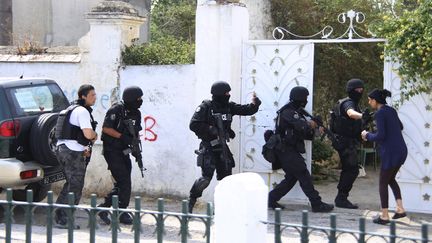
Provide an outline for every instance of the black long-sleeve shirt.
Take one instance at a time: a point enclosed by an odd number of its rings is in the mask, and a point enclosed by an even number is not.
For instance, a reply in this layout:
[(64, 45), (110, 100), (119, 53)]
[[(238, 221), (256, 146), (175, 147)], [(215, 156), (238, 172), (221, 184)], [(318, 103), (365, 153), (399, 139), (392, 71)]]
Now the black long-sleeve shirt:
[(221, 113), (225, 115), (226, 120), (224, 120), (224, 124), (225, 128), (229, 132), (231, 137), (233, 137), (234, 133), (231, 129), (232, 116), (237, 115), (244, 116), (251, 115), (255, 114), (258, 110), (259, 106), (252, 103), (245, 105), (237, 104), (233, 102), (230, 102), (227, 107), (221, 107), (209, 100), (205, 100), (198, 106), (190, 122), (190, 128), (198, 137), (204, 141), (210, 141), (217, 138), (217, 135), (213, 131), (216, 124), (214, 117), (213, 118), (212, 113)]

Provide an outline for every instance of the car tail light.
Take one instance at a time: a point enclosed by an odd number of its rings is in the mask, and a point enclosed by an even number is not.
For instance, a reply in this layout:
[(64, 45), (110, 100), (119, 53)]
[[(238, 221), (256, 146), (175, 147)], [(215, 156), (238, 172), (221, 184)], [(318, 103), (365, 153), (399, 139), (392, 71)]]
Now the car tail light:
[(0, 124), (0, 136), (7, 137), (13, 137), (17, 135), (19, 133), (20, 129), (20, 122), (17, 120), (13, 121), (4, 121), (4, 122)]
[(24, 179), (28, 179), (32, 178), (37, 177), (37, 170), (31, 170), (27, 171), (24, 171), (20, 173), (20, 178), (24, 180)]

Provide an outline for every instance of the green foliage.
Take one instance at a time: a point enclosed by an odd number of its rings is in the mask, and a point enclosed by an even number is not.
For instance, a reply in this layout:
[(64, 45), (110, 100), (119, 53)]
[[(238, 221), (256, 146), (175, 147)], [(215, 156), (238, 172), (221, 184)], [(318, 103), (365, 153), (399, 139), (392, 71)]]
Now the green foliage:
[[(339, 99), (347, 96), (345, 90), (346, 82), (352, 78), (360, 78), (366, 81), (366, 91), (375, 88), (382, 87), (383, 73), (383, 61), (379, 58), (383, 50), (377, 44), (371, 43), (351, 43), (349, 44), (316, 44), (315, 49), (314, 88), (314, 113), (322, 116), (325, 121), (329, 119), (328, 112)], [(334, 28), (333, 37), (342, 35), (346, 31), (348, 24), (340, 24), (337, 20), (338, 15), (351, 9), (363, 12), (366, 16), (365, 24), (356, 24), (356, 30), (363, 36), (368, 36), (368, 23), (378, 21), (380, 10), (375, 2), (371, 0), (271, 0), (271, 9), (272, 19), (275, 26), (282, 26), (299, 35), (310, 35), (319, 31), (328, 24)], [(366, 106), (366, 99), (363, 99), (363, 106)]]
[[(191, 43), (193, 43), (195, 39), (195, 22), (196, 0), (158, 0), (152, 9), (151, 18), (151, 23), (154, 27), (152, 33), (154, 35), (163, 35), (161, 36), (170, 35), (175, 36)], [(160, 36), (156, 36), (157, 39)]]
[(127, 65), (161, 65), (184, 64), (189, 64), (194, 62), (194, 54), (195, 44), (190, 44), (185, 41), (177, 39), (171, 36), (166, 36), (165, 38), (155, 42), (147, 43), (140, 45), (133, 45), (124, 49), (123, 54), (123, 62)]
[(432, 1), (428, 0), (419, 0), (415, 6), (411, 3), (411, 10), (405, 10), (397, 17), (389, 13), (384, 13), (380, 22), (374, 26), (374, 31), (380, 36), (388, 40), (385, 46), (385, 54), (393, 60), (399, 62), (398, 73), (402, 79), (402, 98), (408, 99), (417, 94), (424, 93), (431, 93), (432, 89), (432, 59), (430, 58), (432, 54)]
[(153, 2), (150, 20), (150, 33), (151, 39), (149, 43), (145, 43), (141, 45), (133, 45), (125, 48), (122, 54), (123, 62), (127, 65), (161, 65), (184, 64), (194, 63), (195, 49), (195, 19), (196, 1), (188, 0), (159, 0)]
[(334, 151), (331, 145), (325, 142), (326, 141), (322, 141), (319, 139), (314, 139), (312, 145), (312, 160), (315, 162), (320, 161), (324, 161), (329, 160), (332, 156)]

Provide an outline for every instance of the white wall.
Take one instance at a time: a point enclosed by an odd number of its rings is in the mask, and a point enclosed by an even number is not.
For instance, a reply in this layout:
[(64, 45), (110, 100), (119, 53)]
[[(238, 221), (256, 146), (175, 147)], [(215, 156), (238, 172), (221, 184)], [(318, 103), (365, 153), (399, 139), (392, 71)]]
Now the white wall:
[(121, 90), (131, 85), (135, 85), (143, 88), (143, 105), (141, 109), (144, 122), (141, 137), (143, 148), (143, 156), (144, 164), (147, 169), (143, 180), (135, 164), (134, 163), (133, 176), (133, 191), (156, 195), (162, 195), (167, 194), (177, 196), (186, 197), (195, 179), (200, 175), (200, 171), (196, 164), (196, 158), (194, 151), (198, 146), (199, 141), (193, 132), (189, 130), (189, 122), (197, 106), (195, 99), (195, 65), (175, 65), (171, 66), (127, 66), (120, 71), (120, 86)]

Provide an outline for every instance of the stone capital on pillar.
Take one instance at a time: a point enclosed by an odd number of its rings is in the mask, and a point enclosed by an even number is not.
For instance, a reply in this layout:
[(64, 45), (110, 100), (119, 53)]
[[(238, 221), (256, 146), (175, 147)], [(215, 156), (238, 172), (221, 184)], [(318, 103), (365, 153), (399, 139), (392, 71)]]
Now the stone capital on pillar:
[(139, 16), (137, 10), (129, 3), (122, 1), (107, 0), (100, 3), (95, 7), (85, 16), (90, 25), (90, 30), (88, 34), (88, 50), (91, 56), (98, 57), (99, 60), (112, 61), (118, 62), (120, 60), (121, 50), (125, 45), (127, 46), (132, 44), (135, 39), (139, 38), (139, 30), (141, 25), (146, 21), (146, 17)]

